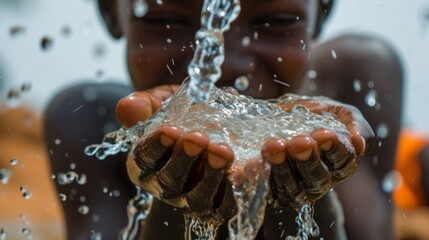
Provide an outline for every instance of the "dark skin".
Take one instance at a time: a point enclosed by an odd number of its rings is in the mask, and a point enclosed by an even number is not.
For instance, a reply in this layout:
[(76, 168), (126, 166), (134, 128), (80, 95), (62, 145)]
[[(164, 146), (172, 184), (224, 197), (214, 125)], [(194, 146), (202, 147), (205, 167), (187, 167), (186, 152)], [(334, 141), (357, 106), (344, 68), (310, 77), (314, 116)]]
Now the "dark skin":
[[(303, 79), (309, 66), (319, 72), (321, 86), (326, 86), (332, 82), (335, 91), (324, 91), (316, 92), (359, 106), (363, 100), (353, 102), (347, 97), (342, 98), (339, 94), (347, 92), (338, 88), (339, 84), (352, 87), (351, 80), (346, 74), (359, 74), (355, 68), (348, 72), (332, 71), (324, 58), (311, 57), (307, 62), (312, 38), (316, 36), (323, 23), (325, 9), (329, 10), (330, 5), (320, 5), (317, 17), (316, 32), (307, 33), (307, 2), (289, 0), (260, 4), (256, 1), (242, 2), (242, 12), (225, 36), (226, 42), (226, 60), (222, 67), (223, 77), (217, 82), (218, 86), (230, 86), (238, 76), (252, 75), (250, 88), (240, 93), (260, 98), (275, 98), (286, 92), (313, 94), (305, 89), (306, 84)], [(192, 56), (192, 50), (188, 47), (198, 27), (201, 0), (178, 4), (167, 2), (160, 6), (150, 2), (148, 14), (142, 19), (137, 19), (130, 14), (128, 1), (112, 1), (99, 1), (102, 14), (114, 38), (127, 37), (127, 61), (134, 87), (138, 90), (153, 89), (139, 92), (120, 101), (117, 108), (117, 115), (122, 124), (127, 127), (150, 116), (178, 87), (170, 84), (179, 84), (187, 76), (186, 68)], [(312, 195), (312, 184), (290, 195), (282, 190), (283, 182), (288, 176), (284, 174), (286, 158), (298, 164), (305, 163), (321, 165), (321, 152), (326, 153), (332, 149), (341, 149), (342, 144), (332, 132), (321, 130), (309, 136), (303, 136), (288, 142), (281, 139), (274, 139), (267, 142), (261, 152), (265, 162), (280, 170), (272, 173), (272, 178), (277, 184), (276, 206), (286, 209), (282, 214), (276, 214), (274, 208), (268, 208), (259, 238), (276, 239), (283, 233), (277, 226), (279, 221), (287, 222), (286, 233), (295, 235), (296, 229), (293, 222), (296, 214), (290, 207), (297, 195), (304, 194), (315, 200), (321, 198), (317, 203), (315, 217), (321, 229), (321, 235), (327, 239), (342, 239), (344, 235), (340, 218), (341, 210), (335, 204), (337, 197), (333, 192), (322, 197), (328, 189), (351, 175), (356, 169), (356, 158), (343, 151), (340, 155), (345, 156), (347, 174), (344, 178), (335, 180), (329, 172), (325, 191)], [(363, 164), (355, 177), (336, 188), (346, 215), (345, 227), (349, 238), (368, 239), (391, 239), (391, 225), (384, 223), (390, 214), (386, 200), (379, 188), (371, 183), (377, 179), (374, 168), (371, 164)], [(151, 144), (151, 149), (174, 148), (175, 155), (168, 161), (180, 167), (184, 166), (176, 159), (190, 159), (208, 153), (206, 158), (199, 158), (206, 168), (224, 180), (225, 173), (233, 158), (232, 152), (227, 145), (212, 144), (203, 132), (184, 132), (179, 128), (166, 127), (157, 130), (154, 134), (139, 141), (141, 152), (146, 148), (148, 142), (158, 142), (158, 146)], [(142, 228), (141, 234), (144, 239), (183, 237), (183, 215), (161, 201), (155, 200), (152, 211)], [(333, 112), (349, 126), (357, 157), (363, 154), (371, 138), (371, 130), (355, 108), (335, 102), (329, 105), (318, 103), (308, 105), (313, 110), (331, 111), (333, 104), (343, 111)], [(226, 218), (231, 214), (227, 187), (220, 181), (208, 181), (204, 177), (199, 183), (202, 189), (212, 186), (227, 189), (219, 202), (199, 196), (197, 189), (192, 195), (186, 190), (191, 209), (209, 209), (222, 214)], [(354, 216), (353, 211), (364, 204), (361, 196), (381, 207), (372, 212), (378, 217), (363, 218)], [(142, 172), (133, 156), (127, 162), (129, 176), (135, 184), (144, 184), (148, 183), (148, 178), (141, 178)], [(69, 239), (92, 228), (81, 229), (75, 219), (66, 213)], [(183, 187), (164, 186), (172, 196), (166, 203), (180, 207), (175, 199), (183, 193)], [(382, 120), (393, 129), (397, 129), (400, 109), (396, 109), (392, 118)], [(256, 30), (259, 36), (247, 47), (243, 47), (240, 40), (245, 36), (252, 36)], [(157, 164), (157, 159), (142, 158), (134, 152), (140, 164)], [(389, 79), (382, 70), (375, 68), (380, 72), (372, 76), (376, 82)], [(380, 174), (390, 169), (392, 159), (378, 156), (387, 162)], [(291, 85), (287, 88), (272, 81), (274, 73), (279, 80)], [(316, 51), (326, 51), (322, 45), (311, 49), (313, 57)], [(115, 232), (105, 228), (102, 236), (113, 236)], [(388, 116), (384, 106), (376, 115)], [(88, 176), (96, 176), (96, 169), (88, 170)], [(338, 158), (328, 156), (325, 160), (339, 162)], [(364, 49), (372, 45), (353, 45), (353, 49), (360, 47)], [(166, 67), (166, 63), (173, 70), (173, 77)], [(286, 59), (282, 63), (277, 62), (278, 56)], [(343, 39), (330, 41), (334, 44), (341, 43)], [(225, 232), (220, 232), (219, 239), (226, 237)], [(394, 130), (389, 138), (396, 140)], [(155, 173), (150, 171), (142, 174), (149, 176)], [(300, 40), (308, 45), (304, 50)], [(117, 221), (118, 226), (124, 226), (123, 221)], [(349, 64), (353, 66), (366, 58)], [(265, 22), (270, 22), (270, 28), (265, 27)], [(163, 223), (169, 223), (167, 232)], [(283, 104), (285, 111), (291, 107)], [(347, 89), (349, 94), (353, 93), (353, 89)], [(62, 163), (57, 157), (57, 166)], [(386, 228), (380, 231), (381, 223)], [(165, 42), (169, 37), (173, 43)], [(321, 74), (325, 68), (328, 74)], [(263, 83), (263, 91), (258, 90)], [(300, 171), (305, 177), (306, 171)], [(291, 184), (297, 184), (294, 178)], [(145, 189), (151, 191), (150, 186)], [(352, 193), (346, 189), (353, 189)]]

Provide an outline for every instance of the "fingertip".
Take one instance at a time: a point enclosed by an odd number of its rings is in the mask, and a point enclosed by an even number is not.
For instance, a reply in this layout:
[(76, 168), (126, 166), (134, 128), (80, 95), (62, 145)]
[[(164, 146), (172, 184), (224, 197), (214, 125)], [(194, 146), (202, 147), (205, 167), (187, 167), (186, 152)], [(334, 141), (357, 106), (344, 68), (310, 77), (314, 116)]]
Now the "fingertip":
[(310, 159), (313, 154), (314, 148), (316, 144), (315, 140), (310, 137), (306, 136), (298, 136), (289, 141), (288, 146), (287, 152), (291, 155), (296, 159), (302, 161), (306, 161)]
[(144, 93), (136, 92), (121, 99), (118, 103), (116, 107), (116, 116), (120, 123), (124, 126), (128, 128), (134, 125), (138, 122), (144, 120), (153, 114), (152, 109), (151, 102)]
[(329, 151), (332, 147), (334, 142), (337, 138), (337, 137), (336, 133), (330, 130), (326, 129), (318, 129), (314, 131), (311, 136), (317, 142), (318, 146), (321, 151)]
[(198, 155), (208, 146), (209, 142), (209, 137), (205, 133), (198, 131), (194, 131), (184, 134), (183, 136), (183, 148), (185, 152), (185, 154), (191, 157), (194, 157)]
[(210, 167), (216, 170), (221, 169), (225, 167), (230, 163), (233, 161), (234, 157), (233, 151), (231, 149), (227, 144), (221, 143), (217, 143), (219, 144), (213, 144), (209, 145), (207, 149), (208, 151), (208, 158), (207, 160)]
[(359, 133), (353, 133), (351, 139), (352, 141), (355, 149), (356, 155), (359, 156), (365, 153), (365, 149), (366, 145), (365, 140)]
[(274, 139), (270, 139), (264, 143), (262, 150), (262, 156), (267, 160), (273, 165), (280, 165), (285, 161), (286, 157), (286, 152), (285, 150), (287, 146), (287, 143), (285, 139), (277, 138), (272, 138)]

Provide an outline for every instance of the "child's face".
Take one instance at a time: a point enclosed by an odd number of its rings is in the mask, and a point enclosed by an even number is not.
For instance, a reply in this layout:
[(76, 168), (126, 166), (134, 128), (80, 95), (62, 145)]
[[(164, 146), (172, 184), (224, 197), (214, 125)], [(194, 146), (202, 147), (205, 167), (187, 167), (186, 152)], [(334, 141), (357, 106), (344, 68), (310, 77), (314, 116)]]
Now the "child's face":
[[(286, 92), (293, 92), (300, 84), (306, 69), (312, 35), (308, 30), (310, 20), (316, 16), (309, 16), (309, 0), (241, 0), (241, 12), (238, 18), (233, 22), (229, 31), (225, 32), (225, 61), (222, 67), (222, 76), (216, 86), (234, 86), (235, 79), (241, 76), (246, 76), (250, 81), (250, 87), (241, 93), (258, 98), (274, 98)], [(127, 57), (129, 70), (135, 89), (140, 90), (164, 84), (179, 84), (187, 77), (187, 67), (193, 55), (194, 41), (194, 36), (200, 25), (200, 19), (201, 7), (203, 0), (164, 0), (162, 5), (158, 5), (155, 0), (146, 0), (149, 6), (148, 12), (142, 17), (133, 16), (132, 0), (118, 0), (117, 4), (118, 24), (121, 34), (127, 39)], [(249, 39), (250, 43), (246, 44)]]

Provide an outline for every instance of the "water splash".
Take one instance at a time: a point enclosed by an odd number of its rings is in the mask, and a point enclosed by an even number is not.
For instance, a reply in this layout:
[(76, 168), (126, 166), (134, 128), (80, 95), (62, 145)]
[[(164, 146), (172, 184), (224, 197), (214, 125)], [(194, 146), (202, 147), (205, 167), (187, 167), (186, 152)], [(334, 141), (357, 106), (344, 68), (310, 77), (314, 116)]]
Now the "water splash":
[(207, 219), (202, 219), (198, 216), (191, 214), (184, 214), (186, 228), (185, 229), (185, 239), (190, 240), (214, 240), (216, 236), (216, 233), (222, 222), (218, 220), (213, 218)]
[(193, 102), (202, 102), (208, 99), (210, 90), (221, 75), (221, 66), (224, 61), (224, 38), (223, 33), (229, 29), (231, 22), (237, 18), (241, 9), (239, 0), (221, 0), (215, 1), (209, 0), (205, 0), (204, 3), (201, 16), (201, 27), (197, 32), (195, 36), (196, 42), (196, 47), (193, 58), (188, 67), (188, 73), (190, 77), (190, 81), (188, 93)]
[(127, 208), (128, 218), (128, 223), (126, 227), (121, 231), (120, 236), (120, 240), (130, 240), (135, 239), (138, 233), (139, 227), (141, 222), (146, 218), (149, 213), (151, 209), (153, 199), (152, 195), (142, 191), (140, 187), (136, 187), (137, 189), (137, 193), (135, 197), (129, 201)]
[(296, 235), (297, 236), (288, 236), (287, 235), (286, 240), (308, 240), (310, 236), (311, 238), (318, 237), (320, 233), (319, 227), (318, 226), (313, 217), (314, 209), (314, 204), (312, 203), (307, 203), (300, 208), (298, 212), (298, 216), (297, 217), (296, 222), (298, 226), (298, 231)]
[[(265, 142), (272, 137), (278, 137), (289, 140), (298, 135), (307, 135), (318, 128), (325, 128), (337, 132), (341, 141), (346, 145), (348, 150), (352, 151), (349, 134), (345, 126), (329, 115), (311, 113), (308, 108), (300, 105), (295, 106), (291, 111), (285, 111), (278, 106), (279, 102), (313, 101), (326, 101), (326, 98), (313, 98), (288, 94), (276, 100), (259, 100), (240, 95), (231, 94), (215, 87), (210, 90), (209, 99), (205, 102), (196, 104), (189, 99), (187, 92), (189, 81), (185, 81), (173, 97), (155, 114), (146, 122), (141, 122), (126, 130), (121, 128), (116, 132), (109, 134), (107, 138), (109, 142), (96, 145), (89, 146), (87, 152), (105, 158), (107, 154), (115, 154), (121, 149), (127, 148), (144, 135), (150, 133), (160, 127), (166, 125), (176, 125), (181, 127), (186, 131), (198, 130), (203, 131), (209, 136), (211, 143), (225, 143), (231, 146), (235, 157), (230, 180), (233, 186), (234, 196), (237, 203), (238, 213), (229, 224), (230, 228), (231, 239), (253, 239), (262, 223), (266, 204), (265, 197), (268, 191), (269, 165), (264, 165), (261, 160), (260, 150)], [(233, 172), (240, 168), (244, 169), (244, 177), (239, 177)], [(240, 124), (240, 128), (235, 127)], [(247, 164), (251, 162), (257, 164)]]

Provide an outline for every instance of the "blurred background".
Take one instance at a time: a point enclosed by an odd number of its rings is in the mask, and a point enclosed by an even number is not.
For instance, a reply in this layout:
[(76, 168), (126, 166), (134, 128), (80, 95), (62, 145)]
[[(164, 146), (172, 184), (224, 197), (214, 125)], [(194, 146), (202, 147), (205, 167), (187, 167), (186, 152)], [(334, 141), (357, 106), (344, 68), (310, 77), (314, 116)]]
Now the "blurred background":
[[(60, 197), (53, 193), (52, 177), (46, 162), (48, 152), (42, 146), (40, 116), (49, 99), (58, 91), (81, 81), (115, 81), (128, 84), (128, 77), (123, 55), (125, 42), (112, 40), (103, 26), (97, 10), (95, 0), (0, 0), (0, 240), (7, 232), (9, 239), (29, 239), (28, 235), (40, 239), (60, 239), (63, 234), (62, 220), (59, 208)], [(427, 59), (429, 54), (429, 0), (415, 0), (405, 2), (401, 0), (361, 0), (359, 1), (336, 1), (333, 13), (320, 39), (322, 41), (347, 32), (373, 33), (388, 40), (397, 51), (403, 62), (405, 73), (405, 104), (404, 125), (429, 135), (429, 112), (427, 108), (429, 85), (429, 68)], [(30, 111), (15, 111), (2, 114), (3, 110), (24, 105), (29, 106)], [(23, 150), (27, 151), (25, 155), (16, 155)], [(16, 171), (20, 169), (27, 169), (27, 171)], [(10, 209), (11, 204), (16, 207)]]

